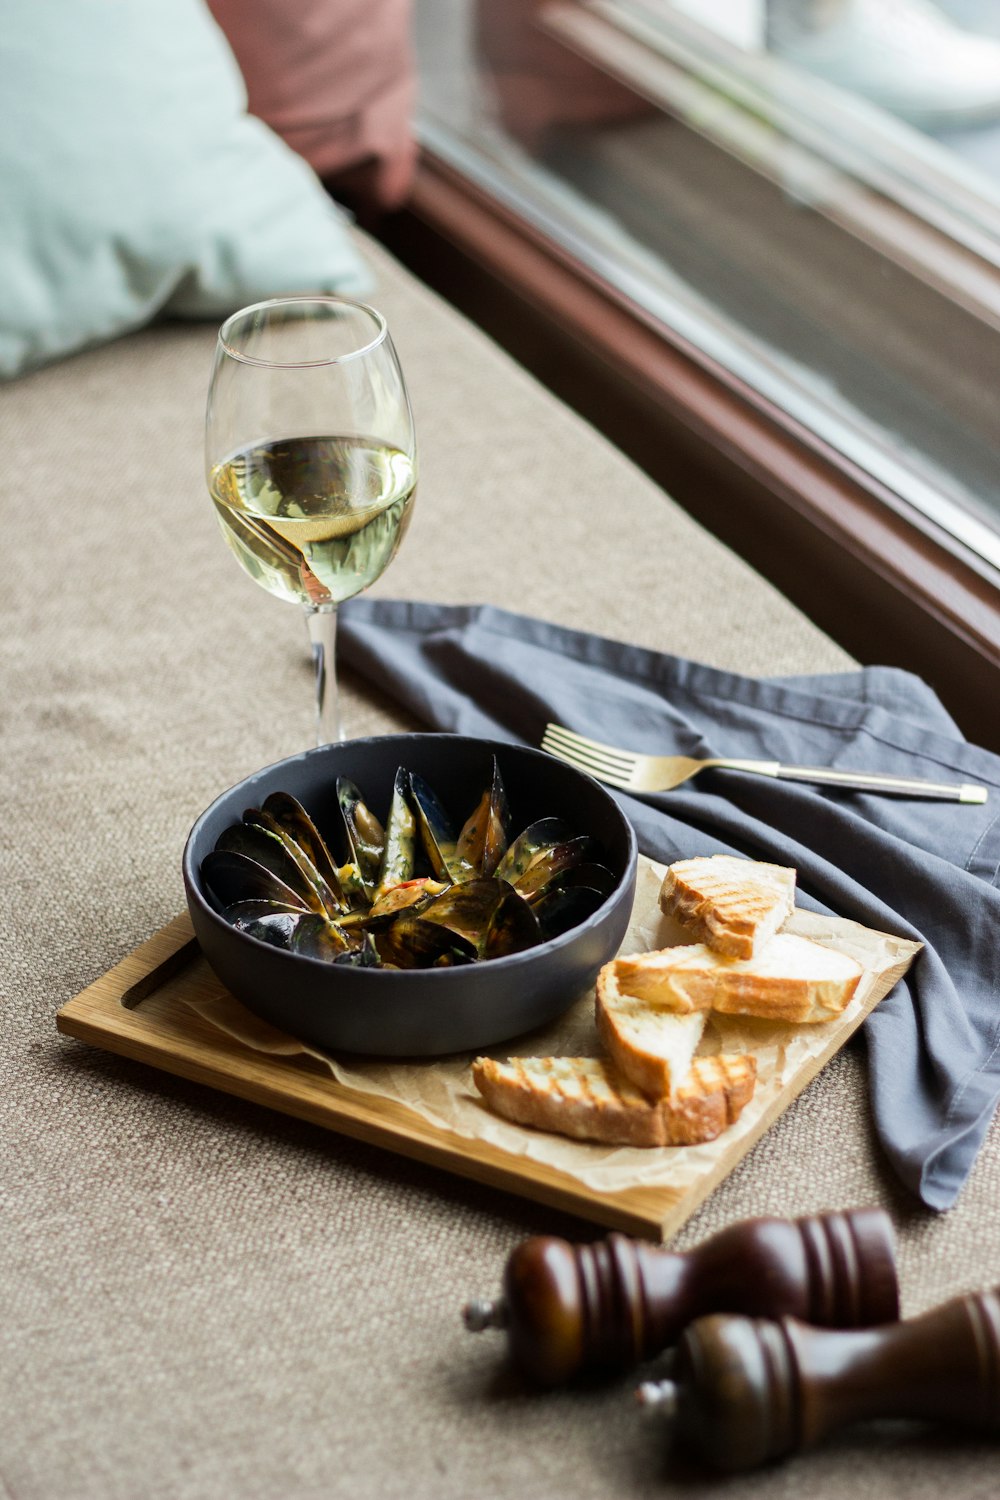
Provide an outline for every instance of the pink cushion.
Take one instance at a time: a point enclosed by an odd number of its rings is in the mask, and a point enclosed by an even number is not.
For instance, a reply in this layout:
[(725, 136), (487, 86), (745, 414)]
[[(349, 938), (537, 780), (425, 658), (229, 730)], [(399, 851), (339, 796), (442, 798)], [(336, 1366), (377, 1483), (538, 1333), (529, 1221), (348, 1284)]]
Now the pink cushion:
[(410, 126), (415, 93), (415, 73), (410, 34), (411, 0), (208, 0), (208, 5), (231, 45), (246, 81), (250, 111), (262, 119), (310, 163), (318, 175), (335, 186), (339, 177), (362, 202), (381, 208), (397, 207), (408, 191), (416, 153)]

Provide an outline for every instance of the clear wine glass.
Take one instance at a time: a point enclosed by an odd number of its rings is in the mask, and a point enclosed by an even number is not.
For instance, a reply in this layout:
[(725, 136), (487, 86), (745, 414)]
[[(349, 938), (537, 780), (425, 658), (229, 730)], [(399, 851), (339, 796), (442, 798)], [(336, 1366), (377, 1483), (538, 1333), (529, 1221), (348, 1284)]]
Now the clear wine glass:
[(417, 462), (413, 419), (405, 383), (384, 317), (370, 306), (336, 297), (295, 297), (266, 301), (236, 312), (220, 328), (207, 405), (206, 466), (209, 489), (226, 542), (247, 573), (267, 591), (304, 606), (317, 672), (317, 744), (341, 739), (335, 657), (338, 604), (369, 587), (391, 562), (408, 524), (416, 484)]

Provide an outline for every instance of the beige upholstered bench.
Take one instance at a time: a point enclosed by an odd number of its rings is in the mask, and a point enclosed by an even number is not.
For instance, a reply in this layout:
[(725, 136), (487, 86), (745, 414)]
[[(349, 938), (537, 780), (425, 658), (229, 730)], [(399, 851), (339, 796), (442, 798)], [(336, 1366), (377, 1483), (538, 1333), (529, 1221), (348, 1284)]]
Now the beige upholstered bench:
[[(225, 552), (203, 486), (201, 432), (214, 330), (172, 324), (55, 365), (0, 391), (4, 476), (2, 687), (4, 819), (4, 1223), (0, 1244), (0, 1373), (4, 1381), (0, 1494), (21, 1500), (245, 1500), (640, 1496), (689, 1494), (690, 1475), (669, 1476), (655, 1435), (639, 1427), (628, 1386), (527, 1399), (499, 1377), (500, 1345), (464, 1334), (458, 1312), (467, 1296), (494, 1290), (507, 1252), (528, 1232), (588, 1236), (591, 1227), (55, 1036), (54, 1010), (183, 907), (179, 856), (189, 824), (214, 795), (249, 771), (310, 743), (310, 670), (301, 621), (248, 582)], [(413, 526), (379, 593), (449, 602), (487, 602), (754, 674), (838, 670), (849, 658), (599, 437), (375, 246), (366, 246), (413, 394), (423, 468)], [(896, 1215), (905, 1312), (999, 1277), (1000, 1133), (996, 1128), (956, 1210), (938, 1220), (909, 1203), (878, 1163), (867, 1111), (863, 1042), (838, 1056), (682, 1232), (682, 1246), (743, 1215), (883, 1203)], [(996, 1450), (924, 1440), (902, 1446), (862, 1435), (741, 1485), (741, 1495), (968, 1497), (995, 1494)], [(346, 716), (356, 734), (400, 725), (393, 703), (349, 677)]]

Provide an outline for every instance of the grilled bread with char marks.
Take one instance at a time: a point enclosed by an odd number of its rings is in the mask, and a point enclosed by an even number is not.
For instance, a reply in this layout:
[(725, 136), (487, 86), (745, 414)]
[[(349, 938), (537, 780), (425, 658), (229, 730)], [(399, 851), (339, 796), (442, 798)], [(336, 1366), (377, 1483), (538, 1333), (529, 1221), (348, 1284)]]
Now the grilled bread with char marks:
[(668, 868), (660, 892), (660, 908), (681, 923), (695, 939), (728, 956), (746, 959), (760, 953), (794, 909), (796, 871), (791, 868), (724, 855), (713, 855), (676, 862)]
[(756, 1079), (756, 1059), (742, 1054), (698, 1058), (671, 1098), (650, 1098), (634, 1086), (612, 1064), (595, 1058), (513, 1058), (504, 1063), (481, 1057), (473, 1065), (473, 1079), (489, 1106), (497, 1113), (518, 1124), (552, 1131), (577, 1139), (601, 1142), (616, 1146), (657, 1147), (693, 1144), (712, 1140), (736, 1120), (753, 1093)]
[(788, 933), (775, 935), (758, 958), (743, 960), (726, 957), (701, 944), (669, 948), (616, 959), (611, 964), (618, 990), (652, 1006), (683, 1013), (708, 1010), (795, 1023), (821, 1023), (837, 1017), (852, 999), (863, 972), (861, 964), (849, 956), (803, 937)]

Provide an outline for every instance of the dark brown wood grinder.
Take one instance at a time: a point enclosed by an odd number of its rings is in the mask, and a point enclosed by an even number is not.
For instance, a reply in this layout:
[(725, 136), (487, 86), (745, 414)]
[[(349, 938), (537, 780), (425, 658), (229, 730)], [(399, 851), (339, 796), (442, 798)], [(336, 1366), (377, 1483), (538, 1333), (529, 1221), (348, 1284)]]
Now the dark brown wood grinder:
[(869, 1418), (905, 1418), (945, 1422), (1000, 1435), (1000, 1288), (955, 1299), (921, 1317), (865, 1331), (819, 1330), (788, 1316), (777, 1321), (720, 1315), (703, 1318), (686, 1330), (679, 1345), (671, 1380), (640, 1386), (639, 1399), (647, 1407), (667, 1413), (677, 1441), (696, 1450), (716, 1469), (739, 1472), (812, 1445), (842, 1426)]
[(608, 1375), (631, 1368), (674, 1344), (688, 1323), (708, 1312), (733, 1312), (774, 1317), (791, 1315), (816, 1325), (852, 1328), (888, 1322), (898, 1317), (898, 1288), (891, 1221), (881, 1209), (861, 1209), (793, 1220), (758, 1218), (733, 1224), (690, 1252), (678, 1254), (615, 1234), (595, 1244), (574, 1245), (548, 1236), (529, 1239), (514, 1250), (507, 1261), (501, 1299), (468, 1303), (463, 1316), (473, 1332), (492, 1327), (506, 1329), (511, 1357), (520, 1370), (538, 1385), (555, 1386), (581, 1376)]

